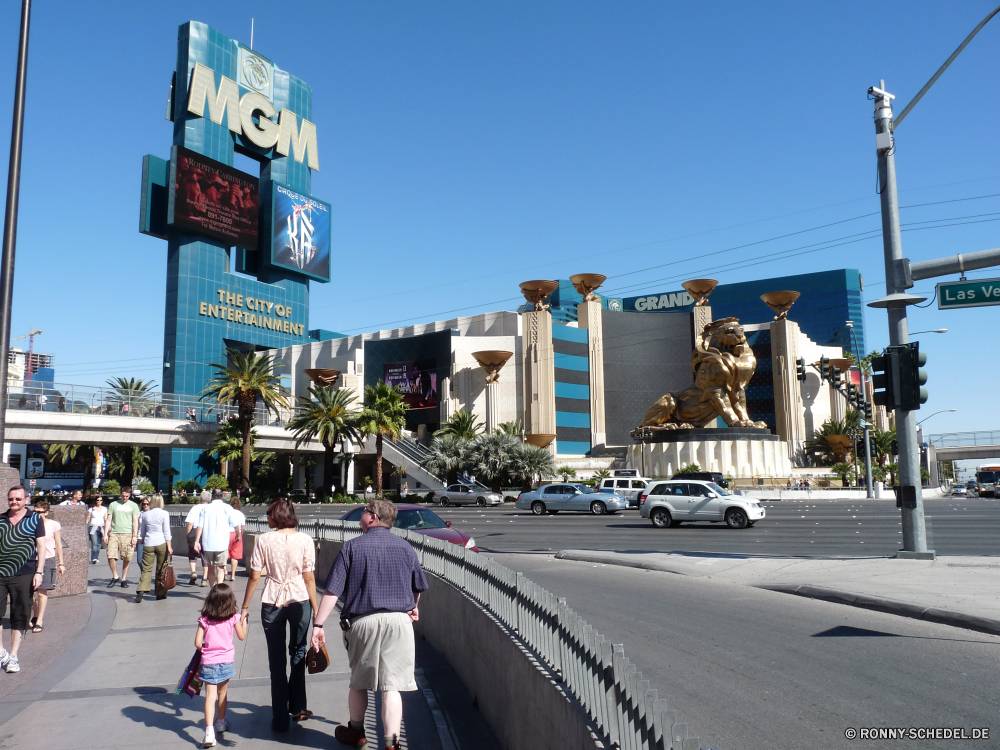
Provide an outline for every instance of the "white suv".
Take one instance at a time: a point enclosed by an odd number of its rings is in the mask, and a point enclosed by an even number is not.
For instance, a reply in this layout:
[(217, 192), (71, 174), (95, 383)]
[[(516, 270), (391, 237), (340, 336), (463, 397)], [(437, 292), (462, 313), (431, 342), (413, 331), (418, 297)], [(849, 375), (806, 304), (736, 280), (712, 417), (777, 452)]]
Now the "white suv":
[(744, 528), (765, 517), (765, 509), (758, 503), (747, 497), (729, 494), (727, 490), (713, 483), (693, 480), (685, 481), (670, 480), (666, 481), (652, 481), (639, 496), (640, 516), (650, 519), (653, 525), (658, 528), (678, 525), (683, 522), (703, 521), (714, 522), (725, 521), (730, 528)]
[(649, 478), (635, 477), (610, 477), (602, 480), (599, 489), (604, 492), (614, 493), (627, 499), (630, 508), (638, 507), (638, 497), (645, 489), (650, 482)]

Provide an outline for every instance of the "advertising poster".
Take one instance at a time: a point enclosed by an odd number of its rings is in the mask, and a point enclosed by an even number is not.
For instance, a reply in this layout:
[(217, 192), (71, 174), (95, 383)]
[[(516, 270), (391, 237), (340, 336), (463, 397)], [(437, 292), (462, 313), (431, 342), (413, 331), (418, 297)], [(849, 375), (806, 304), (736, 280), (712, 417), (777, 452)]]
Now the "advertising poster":
[(168, 221), (173, 227), (210, 237), (225, 243), (256, 251), (258, 243), (259, 179), (177, 145), (171, 165), (171, 191), (168, 210)]
[(26, 476), (30, 479), (44, 477), (45, 461), (43, 458), (28, 458), (26, 462)]
[(299, 193), (281, 185), (275, 184), (273, 194), (273, 212), (271, 258), (272, 265), (325, 282), (330, 280), (331, 213), (329, 204)]
[(384, 381), (389, 387), (394, 387), (402, 394), (408, 410), (436, 408), (438, 404), (436, 363), (433, 359), (417, 362), (407, 362), (389, 363), (384, 365)]

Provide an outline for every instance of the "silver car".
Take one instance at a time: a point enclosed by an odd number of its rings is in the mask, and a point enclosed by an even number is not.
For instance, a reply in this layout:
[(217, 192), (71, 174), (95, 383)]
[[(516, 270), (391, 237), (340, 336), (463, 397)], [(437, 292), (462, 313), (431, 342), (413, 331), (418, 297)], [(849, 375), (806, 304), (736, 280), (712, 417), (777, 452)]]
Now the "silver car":
[(585, 492), (581, 487), (567, 483), (541, 485), (536, 491), (520, 493), (515, 504), (518, 509), (529, 510), (536, 515), (554, 514), (563, 510), (589, 512), (595, 515), (612, 514), (628, 508), (628, 501), (620, 495), (598, 491)]
[(653, 525), (658, 528), (674, 527), (683, 522), (706, 521), (713, 523), (724, 521), (730, 528), (745, 528), (766, 517), (766, 511), (758, 502), (748, 497), (733, 495), (720, 486), (705, 481), (653, 481), (639, 497), (641, 517), (650, 519)]
[(496, 505), (502, 505), (504, 501), (501, 494), (461, 484), (453, 484), (435, 494), (435, 501), (444, 506), (474, 504), (479, 506)]

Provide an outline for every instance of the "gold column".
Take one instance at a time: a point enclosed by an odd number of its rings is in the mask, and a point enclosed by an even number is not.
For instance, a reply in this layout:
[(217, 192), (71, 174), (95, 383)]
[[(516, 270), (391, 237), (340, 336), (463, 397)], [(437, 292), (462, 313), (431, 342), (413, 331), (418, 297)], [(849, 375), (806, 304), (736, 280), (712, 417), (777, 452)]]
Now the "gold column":
[[(555, 434), (556, 430), (554, 375), (554, 352), (552, 338), (552, 319), (544, 300), (558, 288), (558, 282), (550, 280), (524, 282), (520, 286), (527, 301), (535, 305), (535, 309), (522, 314), (523, 332), (522, 337), (525, 429), (529, 434)], [(551, 450), (555, 453), (555, 442)]]
[(600, 274), (584, 273), (571, 276), (570, 280), (576, 290), (585, 298), (578, 305), (578, 327), (588, 329), (588, 336), (591, 444), (593, 448), (606, 445), (606, 423), (605, 402), (602, 311), (600, 297), (593, 293), (607, 278)]

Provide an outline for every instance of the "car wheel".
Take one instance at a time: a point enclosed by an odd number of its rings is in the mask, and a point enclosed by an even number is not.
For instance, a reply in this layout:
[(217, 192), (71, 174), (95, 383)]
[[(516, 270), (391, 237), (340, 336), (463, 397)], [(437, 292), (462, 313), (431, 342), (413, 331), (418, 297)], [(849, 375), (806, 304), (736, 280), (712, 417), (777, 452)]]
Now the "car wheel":
[(736, 508), (730, 508), (725, 515), (725, 521), (730, 528), (742, 529), (748, 525), (748, 519), (746, 514), (742, 509)]
[(672, 525), (672, 521), (669, 511), (664, 508), (654, 508), (650, 514), (650, 519), (655, 528), (665, 528)]
[(600, 501), (592, 501), (590, 508), (592, 514), (597, 515), (604, 515), (607, 511), (606, 505)]
[(482, 497), (479, 497), (476, 504), (481, 507), (485, 507), (487, 504), (486, 499)]
[(440, 501), (440, 505), (443, 507), (447, 507), (451, 504), (450, 503), (449, 499), (446, 497), (442, 497)]
[(544, 503), (540, 501), (536, 501), (532, 503), (531, 508), (532, 513), (536, 515), (541, 515), (545, 513), (546, 509)]

